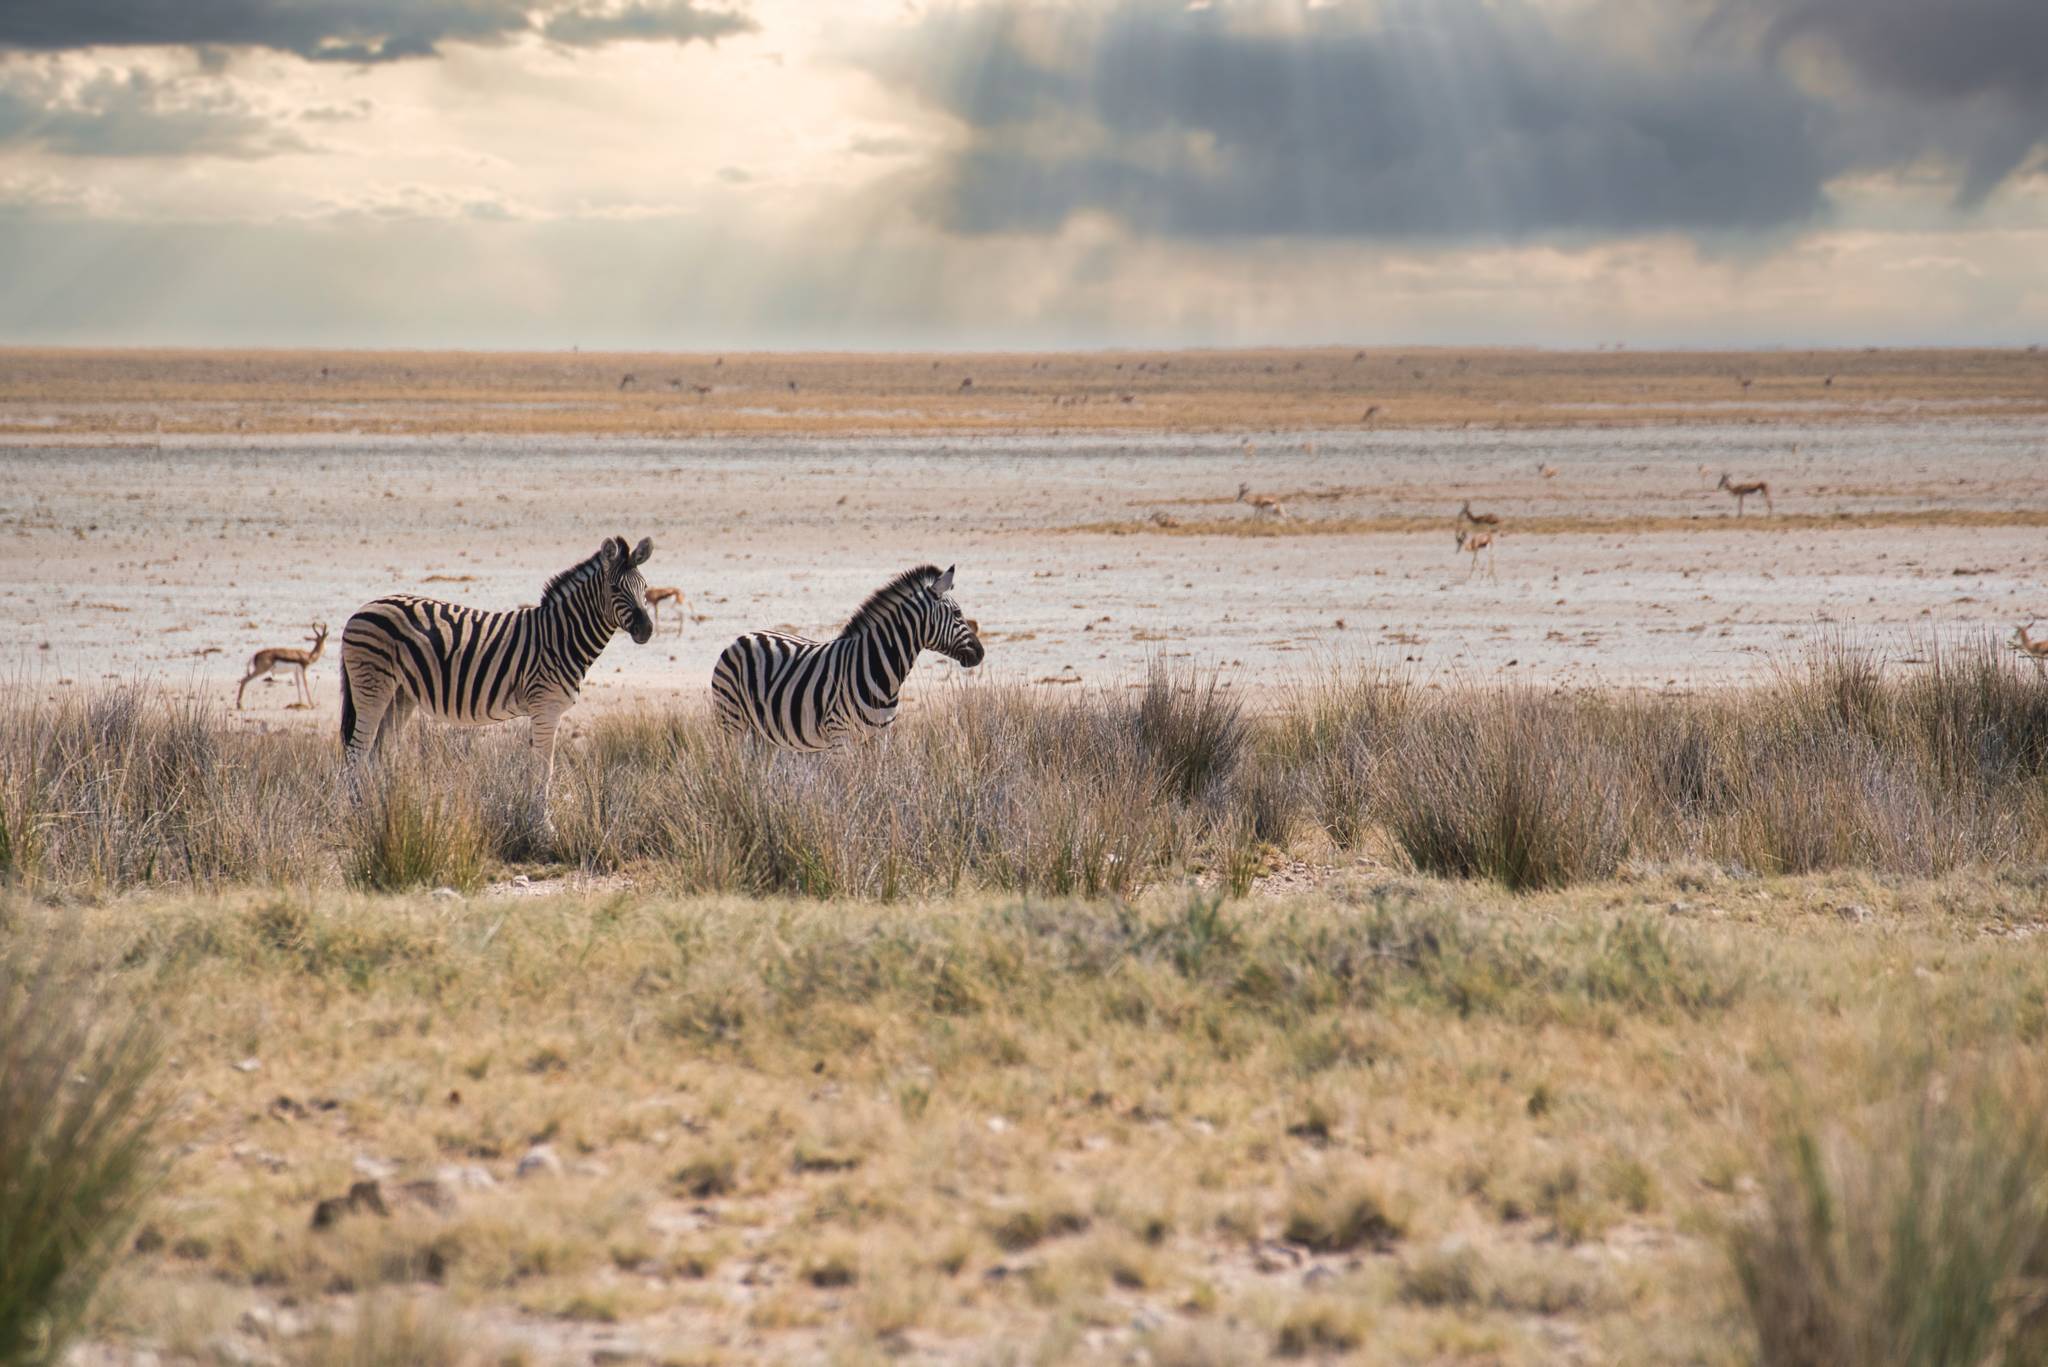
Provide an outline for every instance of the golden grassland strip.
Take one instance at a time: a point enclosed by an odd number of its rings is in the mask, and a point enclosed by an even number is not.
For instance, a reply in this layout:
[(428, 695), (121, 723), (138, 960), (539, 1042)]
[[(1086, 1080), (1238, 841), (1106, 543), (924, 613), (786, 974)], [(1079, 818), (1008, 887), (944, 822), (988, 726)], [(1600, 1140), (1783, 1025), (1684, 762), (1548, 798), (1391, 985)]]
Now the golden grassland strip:
[[(238, 1346), (299, 1356), (339, 1335), (398, 1336), (420, 1363), (581, 1359), (622, 1335), (649, 1356), (705, 1361), (959, 1353), (999, 1340), (1038, 1360), (1205, 1362), (1371, 1350), (1385, 1361), (1724, 1363), (1750, 1361), (1761, 1329), (1728, 1256), (1775, 1191), (1782, 1141), (1811, 1123), (1838, 1159), (1900, 1143), (1885, 1121), (1901, 1099), (1970, 1096), (1973, 1073), (2025, 1073), (2048, 1026), (2048, 963), (2025, 933), (2048, 922), (2048, 881), (2020, 871), (1906, 880), (1851, 874), (1764, 880), (1675, 867), (1533, 898), (1426, 880), (1356, 879), (1289, 902), (1229, 902), (1187, 888), (1111, 902), (972, 897), (893, 906), (633, 895), (516, 901), (249, 888), (66, 905), (0, 899), (0, 968), (65, 940), (109, 1009), (144, 1013), (168, 1057), (167, 1175), (87, 1328), (101, 1346), (212, 1358)], [(1785, 1290), (1841, 1299), (1896, 1283), (1840, 1265)], [(314, 1206), (365, 1180), (379, 1192), (315, 1228)], [(366, 1324), (381, 1296), (413, 1318)]]
[(479, 733), (417, 725), (390, 748), (361, 804), (342, 798), (332, 734), (250, 732), (213, 707), (142, 686), (0, 697), (0, 879), (43, 892), (97, 895), (162, 884), (478, 888), (510, 866), (551, 864), (674, 890), (890, 901), (982, 891), (1048, 896), (1126, 894), (1191, 876), (1242, 893), (1279, 867), (1380, 864), (1534, 890), (1602, 880), (1643, 861), (1696, 860), (1722, 868), (1792, 873), (1851, 868), (1908, 876), (2048, 860), (2048, 676), (1986, 635), (1962, 642), (1927, 641), (1910, 668), (1827, 638), (1764, 683), (1689, 696), (1644, 692), (1557, 693), (1511, 686), (1430, 687), (1397, 671), (1342, 665), (1309, 677), (1257, 714), (1218, 676), (1160, 664), (1135, 691), (982, 686), (929, 695), (891, 731), (891, 744), (796, 758), (733, 742), (700, 707), (595, 716), (556, 764), (552, 821), (541, 823), (530, 799), (537, 777), (522, 728)]
[[(1934, 509), (1856, 510), (1830, 514), (1791, 513), (1737, 517), (1733, 513), (1689, 516), (1655, 515), (1632, 518), (1557, 516), (1508, 517), (1496, 531), (1501, 535), (1551, 536), (1681, 532), (1767, 533), (1876, 530), (1904, 528), (2032, 528), (2048, 526), (2048, 509)], [(1124, 519), (1091, 522), (1044, 530), (1069, 534), (1191, 536), (1271, 538), (1441, 532), (1460, 526), (1454, 516), (1289, 517), (1284, 519), (1249, 514), (1227, 518)]]
[(154, 439), (160, 434), (362, 432), (660, 436), (1040, 431), (1228, 432), (1358, 430), (1392, 427), (1570, 427), (1675, 422), (1846, 422), (1939, 414), (2028, 416), (2048, 413), (2048, 357), (2025, 350), (1603, 353), (1402, 348), (925, 355), (122, 350), (0, 348), (0, 433)]

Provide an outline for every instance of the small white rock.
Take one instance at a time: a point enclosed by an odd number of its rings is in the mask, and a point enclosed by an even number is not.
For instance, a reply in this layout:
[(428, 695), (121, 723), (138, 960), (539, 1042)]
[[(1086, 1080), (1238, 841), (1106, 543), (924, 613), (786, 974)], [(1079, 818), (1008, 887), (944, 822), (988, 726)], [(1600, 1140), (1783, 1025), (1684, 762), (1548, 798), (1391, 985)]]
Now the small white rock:
[(496, 1187), (497, 1181), (488, 1170), (477, 1164), (455, 1165), (440, 1166), (435, 1173), (436, 1180), (450, 1189), (486, 1190)]
[(262, 1066), (260, 1059), (252, 1056), (235, 1063), (233, 1067), (238, 1071), (246, 1074), (258, 1071)]
[(532, 1147), (519, 1161), (515, 1170), (515, 1177), (522, 1179), (543, 1175), (558, 1176), (564, 1171), (562, 1161), (550, 1145), (543, 1144)]
[(353, 1160), (352, 1165), (353, 1170), (358, 1177), (373, 1181), (384, 1181), (396, 1176), (397, 1169), (395, 1165), (359, 1153)]

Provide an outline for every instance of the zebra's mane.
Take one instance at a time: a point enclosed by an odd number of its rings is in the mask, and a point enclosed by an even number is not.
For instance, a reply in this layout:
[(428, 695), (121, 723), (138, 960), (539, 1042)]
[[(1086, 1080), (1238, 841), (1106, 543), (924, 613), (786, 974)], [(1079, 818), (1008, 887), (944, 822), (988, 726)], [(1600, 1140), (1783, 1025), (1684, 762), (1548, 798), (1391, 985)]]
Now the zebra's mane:
[(584, 582), (592, 575), (600, 571), (607, 553), (615, 549), (609, 540), (604, 547), (587, 559), (557, 574), (548, 580), (542, 592), (542, 603), (546, 604), (556, 599), (559, 591), (564, 592)]
[(875, 591), (865, 600), (840, 633), (842, 637), (858, 634), (881, 622), (894, 607), (906, 599), (914, 590), (926, 587), (937, 580), (941, 572), (930, 563), (903, 572)]

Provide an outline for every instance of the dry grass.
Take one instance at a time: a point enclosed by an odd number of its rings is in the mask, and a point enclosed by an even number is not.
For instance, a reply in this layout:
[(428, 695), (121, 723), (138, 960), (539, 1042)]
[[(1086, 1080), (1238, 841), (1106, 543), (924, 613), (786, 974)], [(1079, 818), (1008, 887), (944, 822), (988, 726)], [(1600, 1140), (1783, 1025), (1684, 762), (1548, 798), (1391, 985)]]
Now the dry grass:
[(2036, 1362), (2048, 1356), (2048, 1137), (2037, 1070), (1961, 1078), (1923, 1063), (1909, 1072), (1911, 1087), (1863, 1117), (1805, 1117), (1769, 1173), (1765, 1211), (1737, 1227), (1733, 1247), (1742, 1295), (1758, 1337), (1760, 1361), (1775, 1367), (1818, 1367), (1879, 1362)]
[(1720, 353), (1588, 353), (1482, 350), (1329, 348), (1289, 350), (933, 355), (434, 353), (17, 349), (0, 352), (0, 428), (48, 438), (90, 433), (150, 442), (164, 433), (421, 432), (677, 435), (1050, 430), (1255, 431), (1431, 426), (1542, 427), (1708, 420), (1860, 420), (1875, 414), (2023, 415), (2048, 411), (2048, 358), (2026, 351), (1900, 351)]
[[(1855, 1349), (1892, 1279), (1946, 1268), (1942, 1303), (2011, 1305), (1999, 1262), (2040, 1192), (2024, 1099), (1934, 1116), (1931, 1167), (1836, 1141), (1904, 1132), (1884, 1118), (1935, 1092), (1901, 1057), (1972, 1058), (2008, 1077), (2038, 1066), (2048, 964), (2015, 930), (2048, 923), (2048, 880), (2021, 872), (1915, 881), (1852, 875), (1761, 881), (1684, 873), (1511, 898), (1471, 884), (1353, 878), (1295, 900), (1224, 904), (1180, 891), (1094, 901), (980, 896), (911, 905), (633, 895), (527, 901), (262, 890), (126, 898), (67, 911), (12, 895), (8, 961), (64, 936), (109, 1003), (151, 1002), (179, 1089), (164, 1141), (176, 1159), (90, 1328), (100, 1342), (204, 1359), (240, 1348), (319, 1361), (457, 1360), (584, 1360), (608, 1348), (686, 1360), (959, 1356), (998, 1339), (1037, 1360), (1241, 1361), (1248, 1351), (1326, 1355), (1356, 1340), (1385, 1360), (1737, 1362), (1778, 1335), (1802, 1278)], [(1840, 1233), (1809, 1234), (1800, 1191), (1779, 1199), (1779, 1156), (1802, 1126), (1821, 1134)], [(382, 1193), (315, 1229), (312, 1208), (366, 1180)], [(1927, 1252), (1889, 1253), (1913, 1207)], [(1742, 1269), (1755, 1262), (1775, 1297), (1744, 1299)], [(559, 1160), (517, 1174), (538, 1143)]]
[[(19, 949), (0, 959), (0, 1363), (59, 1362), (131, 1223), (154, 1168), (153, 1132), (159, 1105), (148, 1088), (158, 1055), (139, 1018), (95, 1002), (90, 985), (81, 993), (78, 966), (61, 945), (52, 945), (39, 963)], [(9, 917), (0, 913), (0, 933), (9, 930)]]
[(1189, 878), (1239, 894), (1289, 859), (1323, 867), (1364, 857), (1426, 873), (1535, 889), (1610, 878), (1630, 867), (1698, 863), (1739, 875), (1857, 869), (1915, 875), (2048, 858), (2048, 683), (1989, 640), (1890, 668), (1850, 648), (1829, 645), (1765, 685), (1709, 694), (1555, 694), (1511, 687), (1422, 688), (1395, 674), (1343, 668), (1299, 690), (1273, 715), (1250, 716), (1215, 680), (1161, 670), (1136, 695), (974, 687), (938, 696), (877, 745), (815, 758), (732, 744), (699, 712), (604, 716), (558, 766), (553, 835), (538, 826), (527, 801), (535, 771), (519, 735), (415, 728), (360, 810), (341, 800), (331, 742), (302, 733), (251, 736), (204, 709), (129, 687), (51, 702), (17, 697), (0, 706), (0, 874), (41, 889), (114, 890), (138, 885), (272, 883), (475, 889), (493, 874), (551, 862), (680, 890), (883, 900), (997, 890), (1060, 896), (1122, 893)]

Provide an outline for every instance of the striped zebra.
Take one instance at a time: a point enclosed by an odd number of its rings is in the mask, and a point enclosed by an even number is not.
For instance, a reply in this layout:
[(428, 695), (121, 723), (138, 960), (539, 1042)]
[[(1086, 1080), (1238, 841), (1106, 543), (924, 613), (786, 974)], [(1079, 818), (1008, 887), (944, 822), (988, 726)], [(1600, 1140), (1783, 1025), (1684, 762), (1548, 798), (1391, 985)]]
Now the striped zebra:
[(359, 760), (375, 754), (417, 707), (446, 722), (473, 726), (529, 716), (532, 746), (546, 757), (537, 802), (544, 818), (552, 774), (555, 735), (561, 716), (575, 703), (588, 668), (618, 630), (643, 645), (654, 632), (640, 568), (653, 549), (648, 538), (629, 551), (625, 539), (614, 536), (595, 555), (548, 580), (539, 604), (506, 611), (485, 611), (409, 595), (382, 597), (357, 610), (343, 629), (341, 728), (345, 770), (354, 793)]
[(976, 623), (965, 618), (950, 596), (955, 570), (923, 565), (900, 574), (870, 596), (834, 640), (819, 642), (782, 632), (762, 631), (741, 636), (722, 652), (712, 675), (713, 706), (726, 730), (739, 735), (751, 731), (780, 746), (809, 751), (828, 749), (847, 739), (866, 740), (895, 720), (901, 687), (922, 649), (932, 649), (971, 669), (985, 658)]

